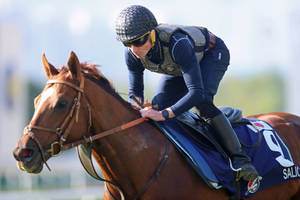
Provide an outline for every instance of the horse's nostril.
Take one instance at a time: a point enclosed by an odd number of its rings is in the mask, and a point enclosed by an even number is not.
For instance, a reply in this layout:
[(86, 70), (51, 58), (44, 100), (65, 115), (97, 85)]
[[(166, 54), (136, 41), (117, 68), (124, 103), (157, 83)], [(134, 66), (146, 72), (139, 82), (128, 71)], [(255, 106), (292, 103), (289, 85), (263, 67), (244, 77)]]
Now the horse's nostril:
[(21, 153), (23, 158), (30, 158), (33, 154), (33, 150), (29, 149), (23, 149)]

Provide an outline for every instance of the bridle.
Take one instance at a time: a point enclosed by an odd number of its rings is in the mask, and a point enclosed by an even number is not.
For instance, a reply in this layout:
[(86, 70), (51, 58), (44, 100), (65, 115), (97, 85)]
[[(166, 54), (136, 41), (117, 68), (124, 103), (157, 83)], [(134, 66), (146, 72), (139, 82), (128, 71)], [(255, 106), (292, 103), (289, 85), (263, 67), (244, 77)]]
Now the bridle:
[[(73, 104), (67, 115), (63, 121), (60, 127), (53, 129), (40, 126), (31, 124), (31, 123), (25, 127), (24, 131), (24, 135), (29, 135), (37, 144), (41, 152), (42, 157), (43, 161), (49, 170), (51, 170), (50, 169), (46, 161), (45, 155), (44, 152), (49, 152), (52, 156), (56, 156), (60, 154), (63, 149), (63, 145), (67, 138), (75, 121), (78, 122), (78, 118), (80, 106), (81, 99), (83, 95), (84, 91), (84, 77), (82, 73), (80, 73), (81, 75), (80, 83), (79, 87), (72, 83), (67, 81), (61, 80), (48, 80), (46, 84), (63, 84), (68, 86), (76, 90), (77, 91), (77, 95), (75, 96), (73, 100)], [(45, 150), (37, 139), (35, 135), (32, 131), (33, 129), (45, 131), (55, 133), (58, 137), (59, 139), (51, 144), (49, 149)], [(87, 101), (87, 105), (89, 116), (89, 120), (88, 133), (92, 124), (91, 119), (91, 112), (90, 107), (88, 102)], [(57, 150), (58, 148), (58, 152), (55, 151), (55, 146)]]
[[(147, 119), (145, 118), (140, 118), (136, 119), (117, 127), (98, 133), (94, 134), (93, 136), (85, 137), (82, 139), (68, 144), (64, 144), (66, 141), (73, 126), (74, 122), (78, 122), (79, 111), (82, 97), (84, 97), (84, 81), (85, 79), (81, 72), (80, 86), (79, 87), (72, 83), (67, 81), (61, 80), (50, 80), (45, 84), (64, 84), (76, 90), (78, 96), (74, 97), (73, 104), (68, 114), (64, 120), (61, 126), (55, 129), (52, 129), (40, 126), (30, 124), (24, 128), (24, 135), (28, 135), (37, 143), (42, 154), (43, 161), (49, 169), (49, 167), (46, 162), (44, 155), (44, 151), (39, 141), (37, 140), (32, 131), (33, 129), (45, 131), (54, 133), (58, 136), (59, 140), (54, 142), (50, 145), (50, 149), (47, 149), (46, 152), (50, 152), (51, 156), (55, 156), (59, 155), (63, 151), (75, 147), (81, 144), (85, 144), (101, 138), (127, 129), (141, 123)], [(87, 133), (89, 133), (92, 126), (92, 118), (91, 109), (89, 104), (87, 98), (85, 98), (86, 102), (86, 106), (88, 111), (89, 120)], [(58, 147), (59, 151), (55, 153), (55, 147)]]
[[(37, 145), (41, 153), (42, 160), (50, 171), (52, 171), (47, 163), (45, 156), (45, 152), (49, 152), (51, 156), (57, 156), (63, 151), (77, 146), (81, 144), (85, 144), (101, 138), (124, 130), (141, 123), (147, 119), (143, 118), (139, 118), (122, 125), (106, 131), (101, 132), (77, 141), (68, 144), (64, 144), (66, 141), (73, 126), (74, 122), (78, 122), (79, 111), (82, 97), (84, 97), (84, 88), (85, 78), (83, 74), (84, 73), (80, 73), (80, 82), (79, 87), (71, 82), (63, 80), (48, 80), (46, 84), (63, 84), (68, 86), (72, 88), (77, 91), (77, 95), (73, 98), (73, 104), (67, 115), (63, 121), (60, 127), (53, 129), (32, 124), (31, 123), (24, 128), (24, 135), (28, 135)], [(34, 129), (44, 131), (55, 133), (59, 139), (50, 144), (50, 148), (45, 150), (44, 149), (32, 130)], [(88, 127), (87, 133), (89, 134), (92, 126), (92, 119), (90, 106), (88, 102), (87, 98), (85, 98), (87, 103), (86, 104), (87, 109), (89, 118)], [(58, 151), (55, 150), (58, 149)]]

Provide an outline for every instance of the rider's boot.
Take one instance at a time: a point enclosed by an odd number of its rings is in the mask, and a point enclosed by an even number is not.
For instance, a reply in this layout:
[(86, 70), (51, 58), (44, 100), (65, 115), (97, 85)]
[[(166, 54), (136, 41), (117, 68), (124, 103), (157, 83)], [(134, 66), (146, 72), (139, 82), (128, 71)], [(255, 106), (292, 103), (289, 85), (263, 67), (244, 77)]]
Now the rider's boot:
[(221, 113), (211, 119), (208, 120), (208, 123), (211, 124), (216, 131), (216, 135), (222, 146), (229, 155), (231, 159), (232, 163), (232, 166), (237, 173), (236, 174), (236, 180), (238, 180), (242, 178), (246, 181), (254, 180), (254, 179), (258, 177), (258, 173), (253, 165), (252, 166), (251, 160), (244, 152), (238, 139), (229, 121), (226, 116), (222, 113)]

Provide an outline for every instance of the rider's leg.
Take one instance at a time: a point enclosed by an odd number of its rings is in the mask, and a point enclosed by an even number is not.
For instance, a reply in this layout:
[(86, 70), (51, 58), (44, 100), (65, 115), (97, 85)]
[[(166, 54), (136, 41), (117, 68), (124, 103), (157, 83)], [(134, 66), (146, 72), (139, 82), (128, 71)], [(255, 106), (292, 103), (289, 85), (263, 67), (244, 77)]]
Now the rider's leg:
[(255, 179), (258, 175), (258, 174), (254, 166), (252, 165), (251, 160), (244, 152), (238, 139), (229, 121), (223, 113), (217, 108), (212, 103), (208, 102), (200, 106), (200, 113), (215, 130), (215, 135), (218, 140), (230, 157), (232, 162), (232, 167), (237, 171), (237, 175), (236, 179), (238, 180), (242, 178), (247, 181)]
[(188, 90), (185, 84), (184, 80), (182, 76), (163, 75), (160, 80), (153, 99), (152, 100), (152, 104), (156, 109), (161, 110), (162, 110), (173, 105), (174, 104), (188, 92)]

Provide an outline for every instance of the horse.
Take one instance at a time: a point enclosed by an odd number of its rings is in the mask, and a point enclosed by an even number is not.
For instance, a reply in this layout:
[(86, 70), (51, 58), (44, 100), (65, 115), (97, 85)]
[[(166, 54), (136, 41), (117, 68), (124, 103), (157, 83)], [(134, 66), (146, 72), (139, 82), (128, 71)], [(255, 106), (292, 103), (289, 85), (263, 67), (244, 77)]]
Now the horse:
[[(224, 200), (229, 198), (228, 192), (224, 189), (212, 189), (207, 186), (182, 157), (170, 142), (153, 123), (146, 119), (141, 118), (140, 113), (118, 94), (108, 79), (104, 77), (94, 64), (80, 63), (75, 53), (71, 52), (66, 66), (58, 68), (49, 63), (44, 54), (42, 56), (42, 62), (48, 81), (43, 90), (34, 100), (35, 111), (29, 125), (25, 128), (24, 133), (13, 152), (15, 158), (20, 169), (29, 173), (40, 173), (44, 165), (48, 166), (46, 161), (61, 151), (92, 140), (95, 135), (100, 135), (101, 139), (95, 139), (92, 143), (92, 154), (99, 166), (104, 177), (107, 181), (103, 196), (103, 200), (122, 199), (152, 199), (195, 199), (199, 200), (204, 199)], [(300, 117), (288, 113), (275, 112), (266, 114), (255, 115), (250, 117), (265, 120), (273, 127), (291, 151), (295, 164), (300, 165)], [(293, 180), (262, 190), (247, 200), (277, 200), (300, 199), (300, 180)], [(115, 127), (140, 119), (139, 122), (124, 129)], [(166, 161), (161, 165), (162, 160)]]

